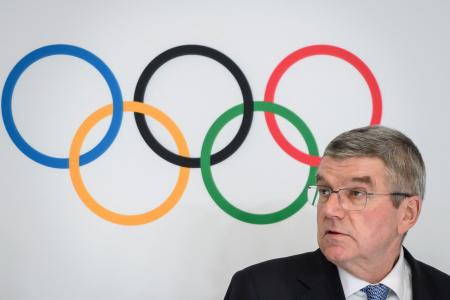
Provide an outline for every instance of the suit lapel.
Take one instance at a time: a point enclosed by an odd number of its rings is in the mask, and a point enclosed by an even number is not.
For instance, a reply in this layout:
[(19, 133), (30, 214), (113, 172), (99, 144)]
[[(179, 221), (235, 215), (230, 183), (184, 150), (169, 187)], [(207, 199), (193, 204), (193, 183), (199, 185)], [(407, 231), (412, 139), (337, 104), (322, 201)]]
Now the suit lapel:
[(334, 299), (338, 300), (340, 299), (345, 300), (345, 297), (336, 266), (330, 262), (323, 256), (322, 252), (319, 249), (312, 253), (311, 258), (299, 271), (297, 278), (302, 285), (308, 290), (301, 299)]

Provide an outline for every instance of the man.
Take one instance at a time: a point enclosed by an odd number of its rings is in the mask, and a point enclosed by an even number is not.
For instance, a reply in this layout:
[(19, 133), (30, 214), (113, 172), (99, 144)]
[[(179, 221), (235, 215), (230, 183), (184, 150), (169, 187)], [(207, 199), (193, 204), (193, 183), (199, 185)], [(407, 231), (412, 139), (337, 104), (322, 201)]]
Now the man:
[(414, 259), (402, 245), (403, 240), (409, 229), (415, 225), (421, 210), (425, 187), (425, 168), (420, 152), (410, 139), (398, 131), (382, 126), (358, 128), (339, 135), (327, 146), (317, 171), (317, 185), (309, 187), (308, 201), (317, 206), (317, 238), (320, 249), (313, 252), (273, 260), (254, 265), (236, 273), (233, 277), (225, 297), (229, 300), (276, 299), (332, 299), (405, 300), (450, 299), (450, 276), (436, 269)]

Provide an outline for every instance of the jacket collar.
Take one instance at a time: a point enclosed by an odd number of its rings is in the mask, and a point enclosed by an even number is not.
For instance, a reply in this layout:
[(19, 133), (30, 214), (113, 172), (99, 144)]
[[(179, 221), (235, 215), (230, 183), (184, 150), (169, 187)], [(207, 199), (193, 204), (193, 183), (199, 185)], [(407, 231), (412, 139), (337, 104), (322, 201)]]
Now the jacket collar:
[(423, 273), (423, 268), (419, 262), (404, 248), (404, 255), (411, 269), (412, 279), (412, 289), (413, 299), (432, 299), (436, 298), (431, 294), (433, 290), (431, 286), (427, 286), (428, 284), (428, 277)]

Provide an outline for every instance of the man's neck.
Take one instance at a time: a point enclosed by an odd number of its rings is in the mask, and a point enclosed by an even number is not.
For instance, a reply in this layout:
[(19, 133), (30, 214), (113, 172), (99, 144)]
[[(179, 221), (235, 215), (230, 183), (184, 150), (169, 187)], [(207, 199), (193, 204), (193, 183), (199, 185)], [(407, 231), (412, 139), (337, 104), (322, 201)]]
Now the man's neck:
[(367, 259), (362, 259), (355, 263), (355, 262), (339, 264), (338, 266), (345, 270), (356, 277), (361, 279), (370, 283), (378, 283), (387, 276), (394, 266), (398, 259), (400, 254), (400, 246), (395, 249), (388, 251), (381, 257), (371, 257)]

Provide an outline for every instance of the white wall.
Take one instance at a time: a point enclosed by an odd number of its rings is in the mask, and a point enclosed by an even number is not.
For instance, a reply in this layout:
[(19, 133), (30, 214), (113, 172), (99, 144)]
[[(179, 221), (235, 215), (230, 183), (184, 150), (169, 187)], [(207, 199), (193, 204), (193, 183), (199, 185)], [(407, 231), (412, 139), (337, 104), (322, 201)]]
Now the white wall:
[[(158, 54), (179, 44), (199, 44), (212, 47), (226, 54), (238, 64), (249, 81), (255, 100), (263, 100), (266, 83), (274, 67), (291, 51), (314, 44), (331, 44), (347, 49), (362, 59), (376, 75), (383, 97), (382, 124), (397, 128), (411, 137), (422, 151), (428, 170), (427, 192), (421, 220), (407, 237), (406, 245), (417, 258), (450, 273), (450, 262), (448, 180), (450, 140), (449, 136), (450, 20), (450, 5), (444, 1), (182, 1), (48, 1), (2, 1), (0, 12), (0, 34), (1, 38), (0, 79), (3, 85), (10, 71), (23, 56), (41, 46), (64, 43), (79, 46), (96, 54), (109, 66), (119, 82), (124, 99), (132, 100), (136, 83), (144, 67)], [(124, 226), (105, 221), (86, 208), (74, 190), (68, 170), (45, 167), (29, 159), (19, 151), (1, 124), (0, 129), (0, 299), (221, 299), (233, 273), (240, 268), (267, 259), (315, 249), (315, 210), (306, 206), (289, 219), (271, 225), (252, 225), (237, 220), (225, 213), (212, 201), (203, 184), (200, 171), (192, 168), (186, 191), (175, 208), (162, 218), (142, 226)], [(67, 157), (73, 136), (84, 119), (95, 110), (111, 102), (107, 86), (98, 72), (82, 60), (67, 56), (53, 56), (37, 62), (27, 69), (16, 85), (12, 106), (14, 119), (21, 134), (32, 146), (49, 155)], [(296, 112), (310, 126), (321, 152), (330, 139), (342, 131), (368, 124), (371, 112), (371, 98), (364, 80), (351, 66), (336, 58), (321, 56), (298, 62), (284, 76), (277, 90), (276, 101)], [(146, 146), (139, 134), (132, 113), (126, 113), (118, 136), (109, 150), (97, 160), (82, 168), (83, 179), (92, 195), (104, 206), (121, 213), (133, 214), (153, 209), (168, 195), (176, 180), (178, 168), (160, 158)], [(154, 75), (144, 101), (162, 110), (176, 122), (186, 138), (192, 155), (199, 156), (204, 136), (211, 124), (222, 112), (241, 101), (240, 91), (234, 80), (223, 67), (204, 57), (188, 56), (168, 62)], [(256, 213), (272, 212), (286, 206), (303, 188), (309, 167), (286, 156), (268, 133), (262, 113), (255, 113), (250, 135), (235, 154), (212, 169), (220, 190), (238, 207)], [(236, 132), (240, 120), (234, 120), (219, 136), (214, 149), (224, 146)], [(86, 142), (85, 151), (97, 143), (108, 127), (108, 119), (94, 129)], [(170, 149), (176, 150), (172, 140), (159, 124), (149, 122), (159, 140)], [(305, 149), (305, 143), (287, 122), (280, 122), (282, 129), (299, 148)]]

